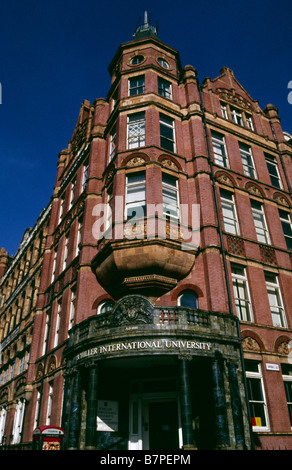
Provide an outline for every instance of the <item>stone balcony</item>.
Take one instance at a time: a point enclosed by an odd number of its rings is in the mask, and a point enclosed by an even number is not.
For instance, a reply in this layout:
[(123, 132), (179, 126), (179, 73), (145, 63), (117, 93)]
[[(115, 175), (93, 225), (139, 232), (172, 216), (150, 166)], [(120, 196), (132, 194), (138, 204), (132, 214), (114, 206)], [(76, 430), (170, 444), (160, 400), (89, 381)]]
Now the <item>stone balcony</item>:
[(152, 355), (187, 355), (213, 356), (219, 350), (226, 356), (232, 358), (233, 354), (238, 355), (240, 344), (237, 327), (237, 317), (226, 314), (199, 310), (186, 307), (168, 307), (156, 306), (148, 299), (140, 295), (128, 295), (119, 300), (115, 305), (112, 311), (90, 317), (80, 324), (73, 327), (70, 332), (68, 345), (65, 355), (72, 364), (81, 364), (89, 359), (99, 360), (103, 359)]

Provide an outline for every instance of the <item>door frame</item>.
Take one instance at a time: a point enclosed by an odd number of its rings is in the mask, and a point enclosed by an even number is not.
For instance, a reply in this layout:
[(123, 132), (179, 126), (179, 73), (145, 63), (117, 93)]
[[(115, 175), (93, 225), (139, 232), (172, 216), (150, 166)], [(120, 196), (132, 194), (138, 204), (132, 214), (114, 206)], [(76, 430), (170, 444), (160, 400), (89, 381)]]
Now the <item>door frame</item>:
[[(128, 450), (149, 450), (149, 403), (158, 402), (176, 401), (177, 405), (178, 421), (178, 434), (179, 448), (182, 448), (183, 444), (180, 407), (180, 402), (178, 392), (158, 392), (154, 393), (132, 394), (129, 400), (129, 433)], [(148, 422), (148, 428), (145, 426)]]

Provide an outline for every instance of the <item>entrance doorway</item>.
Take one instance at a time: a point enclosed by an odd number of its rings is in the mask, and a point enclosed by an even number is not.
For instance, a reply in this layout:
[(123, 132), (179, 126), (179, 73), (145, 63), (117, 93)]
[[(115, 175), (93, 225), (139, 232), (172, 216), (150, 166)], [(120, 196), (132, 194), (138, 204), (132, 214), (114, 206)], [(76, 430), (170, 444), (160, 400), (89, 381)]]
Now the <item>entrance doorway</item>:
[(179, 401), (175, 393), (159, 394), (146, 394), (138, 396), (132, 396), (130, 402), (130, 426), (129, 449), (144, 450), (177, 450), (182, 447), (182, 434), (180, 422)]
[(154, 450), (177, 450), (179, 447), (178, 420), (178, 405), (177, 401), (168, 401), (164, 402), (148, 402), (148, 414), (149, 428), (148, 435), (149, 449)]

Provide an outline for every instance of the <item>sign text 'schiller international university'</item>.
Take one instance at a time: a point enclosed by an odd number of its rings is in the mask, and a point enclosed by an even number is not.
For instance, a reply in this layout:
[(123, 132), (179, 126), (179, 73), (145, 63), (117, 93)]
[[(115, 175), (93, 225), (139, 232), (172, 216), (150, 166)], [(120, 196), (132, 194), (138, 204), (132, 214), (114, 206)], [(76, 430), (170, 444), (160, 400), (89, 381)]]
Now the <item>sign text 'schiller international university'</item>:
[(176, 340), (160, 339), (158, 340), (142, 340), (119, 342), (97, 346), (79, 353), (77, 357), (77, 360), (83, 359), (87, 357), (98, 356), (102, 356), (105, 354), (136, 351), (136, 352), (147, 351), (173, 351), (177, 350), (179, 352), (196, 350), (210, 352), (212, 348), (211, 343), (205, 342), (186, 340)]

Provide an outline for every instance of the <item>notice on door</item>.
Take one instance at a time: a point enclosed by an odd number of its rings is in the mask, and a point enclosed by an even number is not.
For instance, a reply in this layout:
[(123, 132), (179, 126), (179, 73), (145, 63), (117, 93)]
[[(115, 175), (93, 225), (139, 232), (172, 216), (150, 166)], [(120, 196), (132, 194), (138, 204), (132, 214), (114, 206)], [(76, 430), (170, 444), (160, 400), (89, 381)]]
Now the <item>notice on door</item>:
[(97, 431), (101, 431), (116, 432), (118, 431), (118, 401), (98, 400), (97, 419)]

